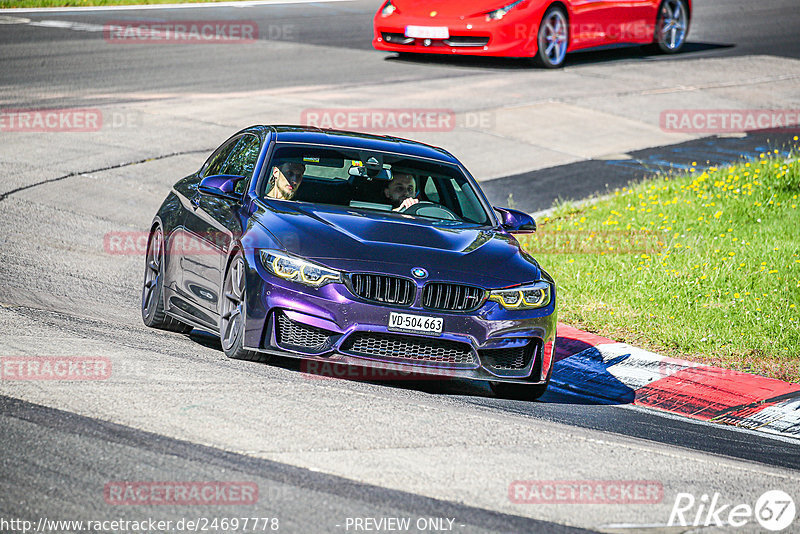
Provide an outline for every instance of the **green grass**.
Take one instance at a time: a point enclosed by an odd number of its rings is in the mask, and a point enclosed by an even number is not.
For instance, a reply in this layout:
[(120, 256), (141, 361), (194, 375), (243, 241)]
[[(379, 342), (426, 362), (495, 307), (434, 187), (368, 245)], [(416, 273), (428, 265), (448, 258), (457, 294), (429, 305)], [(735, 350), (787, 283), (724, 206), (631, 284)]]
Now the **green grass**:
[(230, 0), (0, 0), (0, 9), (21, 8), (59, 7), (103, 6), (126, 5), (161, 4), (186, 3), (215, 2), (220, 1), (232, 1)]
[(796, 150), (789, 158), (764, 153), (761, 159), (719, 169), (695, 170), (680, 176), (658, 175), (581, 208), (562, 203), (549, 218), (540, 219), (538, 234), (520, 239), (523, 244), (555, 278), (559, 292), (560, 321), (667, 355), (800, 383), (800, 166)]

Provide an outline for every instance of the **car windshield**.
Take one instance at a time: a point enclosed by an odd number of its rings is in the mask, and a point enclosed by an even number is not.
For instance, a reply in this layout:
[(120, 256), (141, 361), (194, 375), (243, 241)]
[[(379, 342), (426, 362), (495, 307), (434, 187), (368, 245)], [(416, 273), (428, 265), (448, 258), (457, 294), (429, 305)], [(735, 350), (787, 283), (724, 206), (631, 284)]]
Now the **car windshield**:
[[(433, 219), (469, 222), (483, 225), (490, 224), (490, 219), (472, 183), (457, 166), (402, 155), (355, 149), (279, 144), (276, 148), (268, 166), (261, 197), (350, 207), (355, 209), (402, 213), (408, 215)], [(403, 199), (414, 199), (402, 205)]]

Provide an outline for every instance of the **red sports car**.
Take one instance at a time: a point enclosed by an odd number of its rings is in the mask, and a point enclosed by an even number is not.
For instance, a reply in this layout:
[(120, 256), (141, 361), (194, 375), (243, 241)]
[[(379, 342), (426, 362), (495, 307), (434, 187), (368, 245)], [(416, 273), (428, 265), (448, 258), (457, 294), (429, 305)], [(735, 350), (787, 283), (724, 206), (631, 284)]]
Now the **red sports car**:
[(691, 0), (434, 0), (386, 0), (374, 17), (374, 47), (379, 50), (405, 52), (517, 57), (533, 58), (542, 66), (553, 68), (562, 66), (566, 52), (621, 43), (648, 44), (665, 53), (676, 53), (683, 47), (688, 32), (691, 13)]

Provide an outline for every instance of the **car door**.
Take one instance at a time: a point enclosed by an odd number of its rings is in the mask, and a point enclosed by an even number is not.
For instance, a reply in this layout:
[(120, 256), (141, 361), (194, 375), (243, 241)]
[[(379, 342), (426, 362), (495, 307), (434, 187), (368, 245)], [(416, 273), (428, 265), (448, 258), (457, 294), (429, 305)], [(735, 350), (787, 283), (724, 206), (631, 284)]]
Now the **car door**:
[(654, 0), (574, 0), (570, 3), (574, 14), (571, 23), (571, 34), (574, 48), (606, 45), (618, 43), (647, 42), (653, 38), (652, 22), (647, 23), (652, 17)]
[(616, 0), (571, 0), (570, 5), (570, 50), (603, 45), (609, 42), (608, 35), (616, 31), (617, 18), (615, 13), (618, 7)]
[[(195, 191), (184, 224), (187, 235), (187, 242), (183, 257), (183, 292), (201, 309), (196, 311), (206, 315), (211, 312), (210, 320), (217, 326), (219, 301), (226, 260), (232, 244), (242, 233), (241, 202), (200, 193)], [(261, 147), (260, 137), (248, 133), (231, 140), (218, 151), (203, 171), (201, 178), (221, 174), (245, 176), (243, 180), (237, 182), (235, 191), (241, 194), (245, 191), (251, 178)]]
[(623, 37), (625, 42), (632, 43), (648, 43), (652, 42), (655, 34), (655, 25), (657, 12), (660, 5), (660, 0), (628, 0), (624, 5), (628, 24), (626, 33)]

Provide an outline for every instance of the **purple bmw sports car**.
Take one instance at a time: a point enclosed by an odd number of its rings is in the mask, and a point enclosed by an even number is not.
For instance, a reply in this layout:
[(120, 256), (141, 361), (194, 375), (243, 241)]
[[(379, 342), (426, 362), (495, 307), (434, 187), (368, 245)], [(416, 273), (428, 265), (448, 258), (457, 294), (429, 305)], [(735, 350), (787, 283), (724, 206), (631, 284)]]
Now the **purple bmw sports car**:
[(265, 362), (273, 354), (363, 368), (391, 369), (426, 376), (487, 380), (499, 396), (535, 400), (545, 391), (551, 375), (556, 331), (556, 291), (554, 281), (520, 245), (512, 234), (535, 232), (535, 220), (520, 211), (491, 207), (475, 181), (457, 159), (442, 149), (398, 138), (294, 126), (255, 126), (237, 133), (220, 146), (197, 171), (176, 183), (154, 218), (149, 233), (141, 313), (147, 326), (186, 333), (194, 327), (219, 334), (224, 353), (232, 358)]

